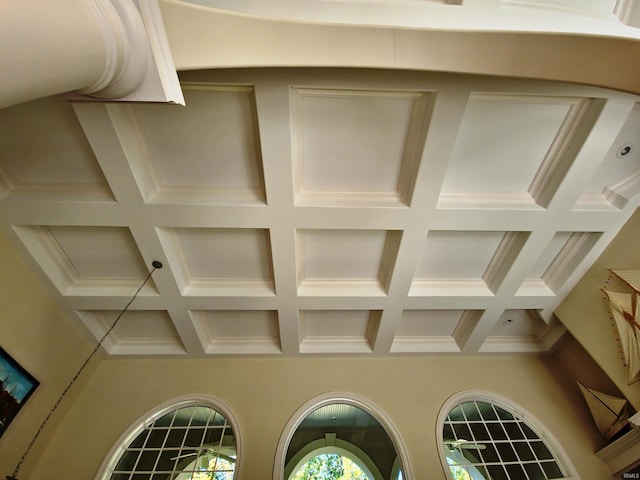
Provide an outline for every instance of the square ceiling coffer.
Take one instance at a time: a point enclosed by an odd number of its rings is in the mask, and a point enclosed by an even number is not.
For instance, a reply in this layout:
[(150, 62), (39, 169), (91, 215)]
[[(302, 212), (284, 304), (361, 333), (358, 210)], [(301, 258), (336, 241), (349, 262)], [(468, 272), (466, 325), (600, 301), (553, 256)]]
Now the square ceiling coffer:
[(200, 296), (204, 295), (219, 296), (223, 295), (242, 296), (274, 296), (274, 287), (269, 230), (257, 228), (166, 228), (158, 231), (166, 253), (178, 275), (178, 279), (184, 295)]
[(261, 150), (254, 91), (253, 86), (235, 85), (183, 84), (186, 107), (166, 107), (160, 110), (153, 105), (136, 105), (134, 115), (130, 118), (131, 128), (139, 130), (140, 154), (134, 159), (140, 171), (138, 176), (142, 191), (148, 192), (147, 201), (154, 203), (205, 204), (265, 204), (265, 197)]
[(297, 231), (297, 250), (298, 286), (299, 294), (303, 295), (376, 296), (386, 295), (392, 267), (397, 255), (401, 234), (397, 231), (369, 230), (326, 230), (302, 229)]
[(604, 103), (601, 99), (507, 93), (471, 93), (442, 187), (439, 205), (443, 207), (463, 207), (485, 205), (511, 205), (520, 208), (546, 208), (577, 155), (587, 132), (591, 129)]
[[(149, 271), (129, 228), (112, 226), (41, 226), (39, 227), (14, 227), (15, 232), (29, 251), (39, 262), (53, 283), (63, 295), (113, 295), (130, 296), (146, 277)], [(151, 278), (140, 295), (158, 295)]]
[(380, 320), (381, 311), (355, 310), (308, 310), (300, 312), (300, 353), (371, 353)]
[(245, 354), (249, 352), (253, 354), (276, 354), (281, 353), (277, 311), (249, 310), (194, 310), (190, 313), (205, 352), (209, 354)]
[(292, 92), (292, 145), (297, 205), (335, 206), (408, 206), (412, 192), (435, 95), (429, 92), (374, 90), (350, 90), (294, 88)]
[[(106, 351), (114, 355), (140, 354), (157, 355), (185, 355), (186, 351), (168, 313), (162, 310), (128, 310), (117, 322), (116, 326), (105, 339), (103, 345)], [(96, 338), (100, 339), (109, 329), (113, 325), (121, 311), (82, 311), (78, 312), (80, 319)]]

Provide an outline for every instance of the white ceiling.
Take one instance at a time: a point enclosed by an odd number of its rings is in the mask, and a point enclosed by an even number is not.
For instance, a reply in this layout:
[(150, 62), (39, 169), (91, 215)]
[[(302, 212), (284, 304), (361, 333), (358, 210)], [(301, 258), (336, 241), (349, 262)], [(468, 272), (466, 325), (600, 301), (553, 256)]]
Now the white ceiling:
[(80, 327), (100, 339), (144, 279), (154, 259), (163, 263), (104, 343), (112, 355), (268, 355), (520, 352), (544, 352), (563, 334), (551, 313), (637, 207), (640, 190), (640, 98), (590, 87), (526, 81), (397, 71), (310, 69), (249, 69), (183, 73), (182, 80), (187, 106), (104, 104), (70, 104), (53, 97), (0, 110), (0, 217), (2, 224), (47, 286)]

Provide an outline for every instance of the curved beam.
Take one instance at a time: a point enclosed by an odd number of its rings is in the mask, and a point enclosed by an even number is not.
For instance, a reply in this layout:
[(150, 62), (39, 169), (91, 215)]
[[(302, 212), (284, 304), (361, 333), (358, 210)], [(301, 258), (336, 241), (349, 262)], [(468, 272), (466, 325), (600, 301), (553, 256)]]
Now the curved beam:
[(494, 75), (560, 81), (591, 85), (640, 94), (640, 64), (634, 60), (640, 56), (640, 33), (632, 29), (604, 30), (608, 34), (599, 34), (594, 27), (593, 33), (503, 29), (485, 30), (449, 30), (303, 23), (256, 18), (175, 1), (165, 0), (161, 5), (166, 30), (177, 70), (255, 67), (353, 67), (436, 71)]

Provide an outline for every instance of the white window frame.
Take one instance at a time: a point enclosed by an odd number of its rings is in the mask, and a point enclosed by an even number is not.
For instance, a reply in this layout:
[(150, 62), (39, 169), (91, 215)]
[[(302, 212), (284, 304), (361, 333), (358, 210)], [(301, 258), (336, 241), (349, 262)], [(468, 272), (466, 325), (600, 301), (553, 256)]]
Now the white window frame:
[(203, 405), (215, 410), (225, 417), (233, 432), (236, 444), (236, 463), (234, 471), (234, 479), (240, 478), (239, 474), (242, 445), (239, 425), (228, 406), (218, 399), (208, 395), (200, 394), (191, 394), (177, 397), (168, 400), (153, 408), (138, 418), (117, 440), (105, 457), (98, 470), (95, 480), (109, 480), (112, 470), (125, 451), (140, 433), (159, 418), (175, 410), (193, 405)]
[(332, 404), (339, 403), (350, 405), (365, 411), (378, 421), (388, 434), (403, 468), (404, 480), (415, 480), (406, 447), (398, 430), (390, 419), (383, 411), (368, 400), (355, 394), (343, 392), (329, 392), (312, 398), (306, 402), (295, 412), (286, 425), (280, 438), (275, 455), (273, 480), (286, 480), (285, 473), (285, 463), (288, 446), (295, 432), (302, 421), (311, 413), (321, 407)]
[(559, 480), (579, 480), (577, 473), (566, 452), (550, 431), (529, 412), (511, 400), (495, 393), (478, 390), (465, 390), (457, 393), (448, 398), (441, 407), (436, 424), (436, 441), (443, 470), (447, 480), (452, 480), (451, 474), (442, 442), (445, 421), (450, 411), (461, 403), (472, 401), (480, 401), (493, 404), (513, 413), (523, 421), (545, 442), (554, 456), (557, 463), (566, 476)]

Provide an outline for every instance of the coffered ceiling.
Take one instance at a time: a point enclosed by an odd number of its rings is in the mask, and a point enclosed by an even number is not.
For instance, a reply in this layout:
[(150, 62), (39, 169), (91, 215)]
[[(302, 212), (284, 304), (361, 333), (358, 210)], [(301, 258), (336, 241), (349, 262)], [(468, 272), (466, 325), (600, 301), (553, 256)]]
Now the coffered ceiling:
[(150, 271), (153, 259), (163, 262), (103, 344), (110, 355), (166, 355), (177, 356), (355, 354), (365, 355), (508, 352), (545, 352), (563, 332), (551, 313), (634, 211), (640, 194), (640, 98), (598, 88), (552, 83), (406, 71), (266, 68), (191, 72), (180, 75), (187, 106), (67, 103), (60, 98), (47, 98), (0, 110), (0, 217), (2, 225), (56, 299), (93, 339), (101, 338)]

